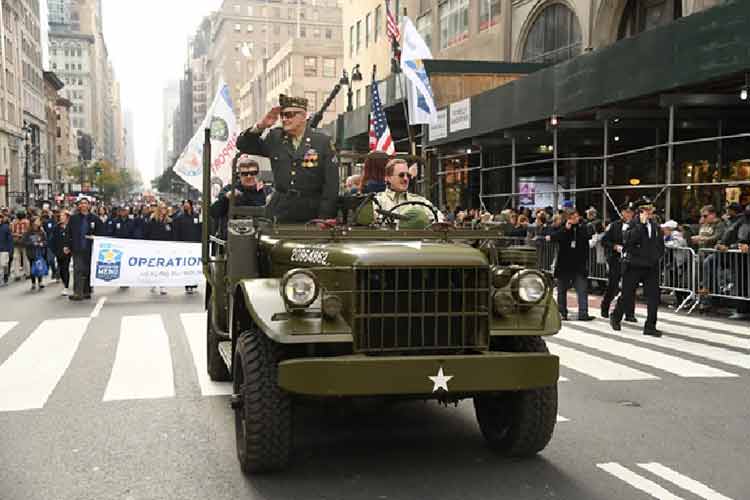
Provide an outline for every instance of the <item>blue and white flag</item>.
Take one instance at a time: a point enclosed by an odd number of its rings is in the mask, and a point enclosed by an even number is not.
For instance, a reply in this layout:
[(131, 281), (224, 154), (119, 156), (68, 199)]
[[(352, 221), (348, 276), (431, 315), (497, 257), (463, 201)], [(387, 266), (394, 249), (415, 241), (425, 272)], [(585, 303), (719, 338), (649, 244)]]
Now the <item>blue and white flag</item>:
[(407, 91), (407, 96), (409, 107), (409, 124), (431, 124), (437, 122), (437, 109), (429, 78), (422, 61), (433, 58), (430, 50), (412, 22), (407, 16), (403, 20), (402, 39), (401, 68), (404, 75), (408, 80)]

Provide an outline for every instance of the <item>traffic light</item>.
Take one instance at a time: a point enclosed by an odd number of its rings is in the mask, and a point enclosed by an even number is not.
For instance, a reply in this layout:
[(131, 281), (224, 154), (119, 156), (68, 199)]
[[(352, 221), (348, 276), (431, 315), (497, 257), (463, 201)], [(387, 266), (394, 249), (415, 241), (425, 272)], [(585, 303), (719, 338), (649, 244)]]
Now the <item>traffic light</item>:
[(97, 178), (101, 176), (102, 174), (102, 167), (99, 165), (98, 164), (95, 168), (95, 174)]

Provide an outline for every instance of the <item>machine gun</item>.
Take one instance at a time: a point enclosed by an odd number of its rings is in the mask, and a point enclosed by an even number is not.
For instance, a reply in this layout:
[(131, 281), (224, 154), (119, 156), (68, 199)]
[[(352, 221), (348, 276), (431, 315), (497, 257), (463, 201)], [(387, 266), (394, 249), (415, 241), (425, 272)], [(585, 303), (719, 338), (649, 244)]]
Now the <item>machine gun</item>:
[(332, 90), (327, 98), (322, 105), (321, 109), (314, 114), (312, 116), (309, 121), (310, 128), (317, 128), (318, 125), (323, 118), (325, 112), (341, 90), (341, 83), (337, 83)]

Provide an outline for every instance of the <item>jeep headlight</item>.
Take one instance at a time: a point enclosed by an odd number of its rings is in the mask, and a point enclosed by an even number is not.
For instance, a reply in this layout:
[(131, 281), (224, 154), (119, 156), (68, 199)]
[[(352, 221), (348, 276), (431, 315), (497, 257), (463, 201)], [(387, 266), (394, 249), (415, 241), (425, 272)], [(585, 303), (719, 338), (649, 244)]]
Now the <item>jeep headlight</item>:
[(513, 287), (516, 297), (520, 302), (528, 304), (537, 304), (544, 298), (547, 292), (547, 283), (543, 276), (534, 271), (524, 271), (517, 274), (514, 278), (515, 283)]
[(319, 286), (314, 274), (310, 271), (303, 269), (294, 269), (287, 272), (282, 279), (281, 284), (281, 294), (287, 304), (293, 308), (304, 308), (308, 307), (317, 299), (319, 292)]

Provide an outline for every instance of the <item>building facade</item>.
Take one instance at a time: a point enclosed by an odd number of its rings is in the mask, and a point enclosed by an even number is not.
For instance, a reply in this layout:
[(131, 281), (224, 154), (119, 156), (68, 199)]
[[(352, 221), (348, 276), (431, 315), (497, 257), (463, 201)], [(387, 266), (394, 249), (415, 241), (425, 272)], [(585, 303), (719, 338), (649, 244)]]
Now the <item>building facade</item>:
[(60, 97), (59, 92), (65, 85), (53, 72), (44, 71), (45, 107), (46, 136), (47, 154), (44, 160), (46, 164), (45, 169), (48, 175), (47, 182), (41, 183), (36, 187), (41, 200), (51, 200), (54, 194), (62, 191), (62, 184), (61, 180), (63, 176), (62, 166), (58, 157), (56, 148), (58, 131), (61, 126), (57, 116), (57, 102)]
[(174, 120), (175, 112), (180, 103), (180, 82), (178, 80), (169, 82), (162, 92), (162, 139), (161, 143), (162, 147), (160, 164), (156, 167), (154, 172), (156, 177), (160, 176), (164, 170), (172, 166), (172, 160), (175, 155), (174, 130), (175, 125)]
[(55, 137), (55, 151), (56, 167), (59, 171), (59, 182), (65, 184), (70, 182), (67, 175), (71, 167), (78, 163), (76, 136), (71, 121), (71, 114), (72, 102), (63, 97), (58, 97), (54, 107), (55, 116), (57, 123)]

